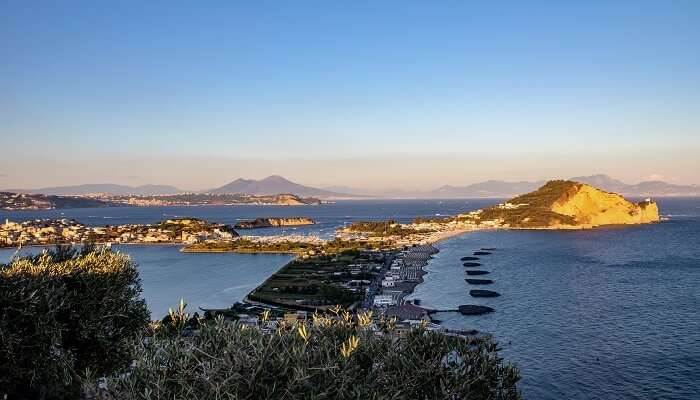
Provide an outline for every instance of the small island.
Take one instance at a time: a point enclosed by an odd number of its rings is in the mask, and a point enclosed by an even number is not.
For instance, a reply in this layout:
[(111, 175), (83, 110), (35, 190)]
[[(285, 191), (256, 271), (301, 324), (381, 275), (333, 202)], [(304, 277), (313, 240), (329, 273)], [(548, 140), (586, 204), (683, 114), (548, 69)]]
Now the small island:
[(268, 218), (257, 218), (253, 220), (239, 222), (233, 226), (237, 229), (251, 229), (277, 227), (312, 225), (316, 223), (313, 219), (302, 217), (270, 217)]

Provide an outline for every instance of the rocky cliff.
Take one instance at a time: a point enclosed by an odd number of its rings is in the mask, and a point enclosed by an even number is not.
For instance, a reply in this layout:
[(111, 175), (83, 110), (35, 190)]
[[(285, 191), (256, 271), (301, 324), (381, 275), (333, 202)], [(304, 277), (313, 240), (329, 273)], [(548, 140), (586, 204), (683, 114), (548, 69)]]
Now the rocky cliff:
[(263, 228), (270, 227), (293, 226), (310, 225), (315, 224), (315, 221), (311, 219), (302, 217), (292, 217), (288, 218), (260, 218), (250, 221), (242, 221), (236, 224), (234, 228), (241, 229)]
[(530, 228), (583, 228), (604, 225), (639, 224), (655, 222), (659, 221), (659, 217), (657, 204), (650, 200), (634, 203), (617, 194), (606, 192), (589, 185), (572, 181), (550, 181), (537, 190), (484, 210), (479, 217), (483, 220), (499, 220), (503, 224), (513, 227)]

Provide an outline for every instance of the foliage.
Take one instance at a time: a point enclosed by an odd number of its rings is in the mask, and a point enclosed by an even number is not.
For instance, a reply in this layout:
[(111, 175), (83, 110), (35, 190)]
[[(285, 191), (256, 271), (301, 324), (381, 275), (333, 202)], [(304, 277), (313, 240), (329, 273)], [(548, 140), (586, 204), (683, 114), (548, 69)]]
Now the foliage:
[(480, 216), (481, 220), (494, 220), (499, 219), (510, 226), (528, 228), (545, 227), (557, 224), (572, 225), (576, 224), (575, 218), (551, 211), (551, 207), (555, 202), (559, 201), (576, 190), (581, 184), (576, 182), (561, 180), (554, 180), (548, 182), (543, 186), (535, 191), (516, 197), (507, 202), (511, 204), (524, 204), (525, 206), (513, 209), (502, 209), (497, 206), (488, 208), (483, 211)]
[(432, 216), (430, 217), (417, 217), (412, 220), (412, 224), (432, 223), (436, 223), (441, 224), (449, 223), (458, 219), (452, 216)]
[(371, 236), (377, 237), (390, 236), (406, 236), (419, 233), (426, 233), (430, 231), (424, 229), (420, 230), (406, 227), (403, 225), (398, 223), (394, 220), (388, 220), (384, 221), (364, 221), (352, 223), (345, 228), (351, 232), (360, 232), (367, 233)]
[(311, 243), (295, 241), (272, 242), (262, 241), (254, 241), (244, 238), (239, 238), (229, 241), (221, 241), (196, 243), (188, 246), (183, 250), (193, 252), (228, 252), (251, 253), (300, 253), (312, 250), (319, 247)]
[(65, 247), (33, 257), (17, 259), (6, 265), (0, 265), (0, 302), (3, 306), (0, 316), (0, 396), (7, 394), (9, 398), (22, 397), (75, 398), (80, 386), (80, 376), (87, 368), (100, 375), (121, 370), (132, 361), (131, 347), (128, 343), (144, 329), (148, 322), (148, 313), (144, 301), (140, 299), (141, 286), (136, 267), (126, 255), (87, 246), (81, 252)]
[[(130, 373), (108, 379), (107, 386), (111, 396), (116, 399), (303, 399), (520, 399), (515, 386), (520, 377), (516, 368), (503, 362), (498, 355), (497, 347), (489, 338), (465, 338), (451, 337), (419, 327), (402, 336), (391, 334), (378, 335), (370, 329), (373, 320), (370, 312), (353, 317), (348, 313), (335, 309), (336, 316), (313, 315), (312, 321), (295, 324), (281, 322), (276, 329), (266, 333), (255, 327), (226, 322), (221, 317), (211, 324), (202, 324), (195, 333), (183, 336), (170, 328), (165, 335), (157, 333), (149, 340), (140, 342), (136, 347), (136, 360)], [(379, 322), (384, 331), (391, 330), (392, 323), (383, 320)], [(263, 314), (263, 324), (268, 318)]]
[(249, 299), (270, 304), (285, 305), (303, 309), (321, 307), (338, 304), (349, 306), (353, 303), (362, 299), (363, 294), (345, 288), (341, 285), (355, 279), (373, 280), (377, 272), (365, 268), (353, 275), (350, 271), (358, 267), (351, 267), (352, 264), (368, 264), (370, 260), (368, 253), (360, 251), (356, 248), (347, 248), (343, 245), (357, 242), (335, 240), (328, 243), (338, 246), (323, 254), (292, 260), (269, 278), (249, 295)]

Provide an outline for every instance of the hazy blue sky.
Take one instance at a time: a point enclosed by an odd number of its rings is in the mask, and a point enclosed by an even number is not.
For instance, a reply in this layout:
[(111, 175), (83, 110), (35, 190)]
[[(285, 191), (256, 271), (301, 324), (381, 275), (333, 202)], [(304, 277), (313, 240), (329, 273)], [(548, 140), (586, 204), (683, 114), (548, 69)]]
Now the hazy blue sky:
[(430, 187), (445, 184), (464, 184), (485, 179), (534, 179), (604, 172), (631, 182), (658, 175), (678, 183), (700, 183), (700, 1), (509, 2), (495, 1), (347, 2), (315, 1), (243, 2), (1, 1), (0, 11), (0, 187), (29, 187), (84, 182), (167, 183), (198, 190), (241, 177), (259, 178), (274, 173), (309, 184), (339, 184), (373, 187)]

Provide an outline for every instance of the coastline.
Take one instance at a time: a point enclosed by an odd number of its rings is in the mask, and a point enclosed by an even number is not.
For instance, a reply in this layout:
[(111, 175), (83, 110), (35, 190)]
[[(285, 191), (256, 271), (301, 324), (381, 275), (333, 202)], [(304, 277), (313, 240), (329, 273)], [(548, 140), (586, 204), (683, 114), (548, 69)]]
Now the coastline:
[(246, 254), (289, 254), (298, 255), (299, 253), (295, 251), (269, 250), (241, 250), (219, 249), (189, 249), (185, 245), (179, 252), (186, 253), (223, 253)]

